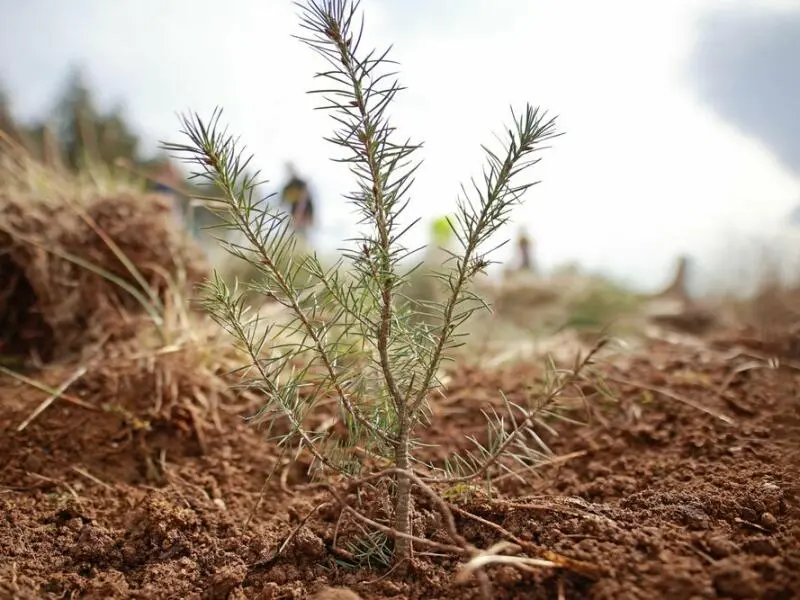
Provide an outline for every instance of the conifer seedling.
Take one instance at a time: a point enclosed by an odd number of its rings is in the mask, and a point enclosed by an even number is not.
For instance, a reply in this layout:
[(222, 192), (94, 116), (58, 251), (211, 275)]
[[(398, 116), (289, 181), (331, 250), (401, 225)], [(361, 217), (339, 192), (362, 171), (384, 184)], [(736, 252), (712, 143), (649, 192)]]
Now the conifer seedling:
[[(495, 149), (484, 147), (486, 162), (482, 178), (462, 187), (454, 216), (447, 219), (454, 239), (445, 264), (433, 275), (444, 289), (444, 302), (421, 302), (403, 297), (415, 252), (404, 245), (406, 235), (419, 219), (405, 220), (421, 145), (398, 138), (388, 112), (401, 87), (390, 70), (389, 52), (364, 51), (361, 41), (363, 25), (357, 0), (309, 0), (298, 4), (303, 35), (297, 38), (325, 59), (329, 68), (315, 76), (322, 82), (314, 92), (337, 126), (327, 140), (339, 150), (336, 160), (348, 166), (356, 185), (345, 197), (358, 213), (360, 232), (333, 268), (325, 268), (315, 254), (296, 256), (296, 239), (287, 215), (257, 194), (259, 175), (248, 170), (253, 156), (221, 124), (219, 108), (206, 121), (194, 113), (181, 117), (186, 144), (164, 144), (164, 148), (194, 165), (193, 177), (223, 191), (224, 199), (212, 198), (226, 226), (240, 236), (221, 241), (231, 253), (251, 263), (259, 274), (249, 290), (283, 306), (290, 318), (283, 322), (263, 322), (238, 286), (228, 286), (218, 274), (206, 285), (204, 303), (214, 318), (234, 336), (249, 355), (247, 386), (262, 393), (266, 405), (253, 420), (273, 428), (279, 444), (311, 454), (317, 473), (352, 478), (372, 477), (388, 463), (384, 477), (392, 481), (394, 561), (410, 558), (412, 550), (412, 489), (426, 482), (469, 481), (503, 468), (502, 457), (510, 452), (519, 464), (534, 464), (536, 454), (529, 439), (537, 413), (519, 406), (511, 428), (498, 416), (488, 445), (443, 466), (421, 465), (414, 460), (420, 432), (430, 421), (433, 392), (441, 389), (440, 366), (463, 341), (462, 327), (483, 305), (470, 289), (470, 281), (489, 266), (494, 235), (504, 226), (533, 183), (525, 178), (545, 143), (557, 136), (554, 119), (530, 104), (516, 114)], [(322, 403), (333, 399), (341, 428), (320, 431), (313, 419)], [(554, 399), (557, 388), (539, 404)]]

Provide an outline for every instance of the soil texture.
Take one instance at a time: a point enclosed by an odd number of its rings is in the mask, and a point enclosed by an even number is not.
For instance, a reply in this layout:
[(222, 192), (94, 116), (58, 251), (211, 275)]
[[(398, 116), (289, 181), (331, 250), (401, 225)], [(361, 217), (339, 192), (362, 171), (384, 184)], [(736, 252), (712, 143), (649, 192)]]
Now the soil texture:
[[(418, 547), (415, 565), (403, 576), (385, 567), (386, 540), (346, 517), (328, 490), (308, 487), (308, 462), (289, 460), (236, 410), (222, 411), (217, 423), (203, 421), (178, 404), (166, 411), (148, 412), (148, 390), (143, 386), (141, 398), (120, 397), (87, 375), (70, 387), (70, 400), (59, 398), (17, 431), (48, 395), (8, 377), (0, 381), (0, 598), (378, 599), (482, 598), (477, 578), (455, 583), (460, 559)], [(653, 341), (642, 351), (601, 366), (612, 397), (592, 396), (580, 423), (559, 421), (540, 433), (557, 457), (533, 476), (501, 479), (491, 497), (480, 490), (444, 490), (461, 535), (481, 549), (513, 537), (528, 556), (561, 560), (564, 567), (522, 571), (512, 566), (490, 566), (486, 572), (495, 599), (788, 599), (800, 596), (800, 371), (730, 341), (719, 344)], [(541, 374), (541, 363), (530, 363), (487, 371), (465, 365), (452, 372), (447, 401), (435, 405), (436, 425), (423, 433), (433, 461), (462, 446), (464, 434), (480, 434), (488, 405), (500, 406), (498, 388), (518, 402)], [(382, 521), (388, 510), (388, 488), (365, 486), (345, 498), (372, 519)], [(419, 495), (414, 518), (414, 534), (449, 543), (440, 514)], [(40, 375), (56, 388), (64, 374)]]

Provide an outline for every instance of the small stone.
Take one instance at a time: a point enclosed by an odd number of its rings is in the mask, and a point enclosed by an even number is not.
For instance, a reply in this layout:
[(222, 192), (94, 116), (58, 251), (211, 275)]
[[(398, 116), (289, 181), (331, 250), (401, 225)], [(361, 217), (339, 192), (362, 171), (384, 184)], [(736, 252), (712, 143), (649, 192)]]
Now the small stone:
[(325, 587), (311, 597), (311, 600), (361, 600), (360, 596), (351, 590), (346, 588), (341, 588)]
[(323, 558), (326, 554), (326, 549), (324, 543), (320, 537), (307, 527), (303, 526), (297, 532), (290, 545), (294, 555), (299, 558), (317, 560)]
[(697, 506), (689, 505), (685, 505), (681, 507), (681, 511), (685, 524), (692, 530), (708, 530), (710, 527), (710, 518), (703, 509)]
[(65, 523), (66, 527), (74, 532), (79, 532), (83, 527), (83, 520), (79, 517), (68, 519)]
[(763, 527), (768, 530), (771, 531), (775, 530), (778, 526), (778, 522), (776, 518), (772, 513), (768, 512), (763, 512), (760, 518), (760, 522)]
[(708, 552), (714, 559), (722, 559), (735, 554), (738, 550), (737, 546), (730, 540), (721, 536), (715, 536), (708, 538), (706, 543)]

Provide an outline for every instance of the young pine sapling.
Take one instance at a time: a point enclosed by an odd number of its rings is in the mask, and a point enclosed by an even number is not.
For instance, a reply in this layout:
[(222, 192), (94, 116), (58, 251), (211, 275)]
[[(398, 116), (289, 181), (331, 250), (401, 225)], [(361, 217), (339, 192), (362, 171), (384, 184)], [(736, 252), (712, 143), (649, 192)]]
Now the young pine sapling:
[[(328, 140), (344, 152), (337, 160), (348, 165), (357, 187), (345, 197), (357, 210), (363, 232), (335, 266), (326, 269), (315, 255), (296, 256), (296, 240), (287, 215), (256, 195), (259, 180), (247, 170), (252, 159), (220, 123), (219, 109), (206, 122), (195, 114), (181, 118), (188, 144), (164, 144), (165, 148), (197, 166), (192, 176), (223, 191), (224, 199), (214, 199), (225, 226), (238, 233), (239, 240), (222, 241), (229, 252), (255, 266), (260, 278), (248, 284), (254, 291), (285, 307), (288, 321), (266, 323), (247, 305), (247, 296), (217, 277), (207, 285), (205, 303), (212, 316), (235, 337), (250, 357), (249, 370), (256, 373), (247, 385), (263, 393), (267, 403), (254, 421), (274, 424), (284, 418), (290, 427), (278, 437), (278, 443), (309, 452), (320, 470), (353, 477), (378, 458), (392, 465), (394, 502), (395, 561), (411, 557), (411, 493), (414, 482), (420, 481), (412, 471), (418, 432), (430, 419), (429, 401), (433, 391), (442, 387), (438, 377), (442, 363), (461, 342), (460, 328), (482, 304), (469, 288), (470, 281), (490, 264), (488, 242), (509, 219), (511, 211), (532, 184), (519, 179), (537, 161), (533, 154), (556, 135), (554, 119), (529, 104), (519, 116), (512, 112), (513, 126), (506, 131), (501, 152), (484, 148), (487, 162), (482, 180), (462, 189), (451, 225), (457, 248), (436, 276), (446, 290), (443, 303), (416, 302), (403, 296), (410, 271), (402, 265), (414, 253), (402, 244), (411, 224), (401, 224), (418, 162), (415, 157), (420, 145), (398, 139), (387, 113), (401, 87), (385, 67), (392, 64), (386, 53), (361, 51), (362, 22), (357, 23), (357, 0), (308, 0), (300, 6), (304, 37), (298, 38), (328, 61), (330, 69), (316, 75), (326, 83), (316, 92), (338, 127)], [(531, 424), (527, 420), (495, 438), (495, 446), (472, 464), (472, 476), (485, 475), (491, 466)], [(334, 398), (341, 428), (316, 428), (312, 422), (320, 403)]]

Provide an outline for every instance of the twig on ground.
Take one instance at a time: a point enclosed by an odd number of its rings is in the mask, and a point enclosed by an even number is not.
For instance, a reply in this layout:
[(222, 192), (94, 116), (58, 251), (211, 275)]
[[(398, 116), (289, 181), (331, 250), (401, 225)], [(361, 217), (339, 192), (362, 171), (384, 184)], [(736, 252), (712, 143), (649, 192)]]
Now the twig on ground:
[[(40, 382), (38, 382), (12, 370), (0, 365), (0, 372), (4, 373), (36, 389), (52, 395), (58, 395), (56, 390)], [(81, 408), (92, 411), (100, 411), (97, 407), (90, 404), (76, 397), (63, 393), (57, 396), (62, 400)]]
[(298, 524), (281, 545), (278, 550), (276, 556), (280, 556), (289, 544), (296, 536), (300, 530), (314, 514), (321, 508), (330, 503), (324, 502), (318, 504), (313, 508), (302, 518)]
[(379, 577), (375, 579), (371, 580), (365, 580), (360, 582), (360, 584), (365, 585), (373, 585), (389, 577), (389, 576), (400, 568), (400, 566), (404, 564), (402, 560), (394, 565), (385, 573)]
[(553, 562), (556, 566), (563, 568), (567, 568), (585, 575), (594, 576), (600, 571), (597, 566), (554, 553), (538, 546), (534, 543), (525, 541), (520, 538), (500, 525), (458, 507), (450, 505), (451, 510), (464, 517), (475, 521), (494, 530), (509, 542), (517, 545), (529, 552), (535, 552), (541, 556), (546, 560)]
[(486, 567), (495, 564), (505, 564), (513, 566), (522, 571), (535, 574), (541, 568), (558, 568), (559, 565), (548, 560), (502, 554), (502, 552), (516, 552), (520, 550), (519, 546), (508, 542), (501, 542), (475, 556), (462, 566), (455, 578), (456, 583), (462, 583), (475, 573), (478, 577), (484, 597), (491, 598), (488, 576), (485, 571)]
[(734, 522), (754, 529), (764, 533), (771, 533), (770, 530), (758, 524), (736, 517), (734, 518)]
[[(255, 504), (249, 514), (243, 526), (244, 529), (247, 530), (258, 509), (259, 509), (263, 501), (266, 490), (270, 481), (277, 470), (279, 465), (281, 465), (288, 448), (284, 448), (280, 455), (276, 460), (269, 474), (267, 474), (259, 491), (259, 494)], [(282, 478), (280, 483), (283, 483)]]
[(37, 473), (31, 472), (25, 473), (30, 476), (43, 481), (51, 484), (57, 487), (62, 486), (68, 490), (78, 504), (82, 504), (82, 501), (76, 490), (69, 483), (45, 476)]
[(735, 412), (741, 415), (752, 416), (756, 415), (756, 410), (743, 404), (728, 393), (730, 387), (740, 374), (756, 369), (763, 368), (778, 368), (770, 361), (751, 360), (746, 363), (737, 366), (728, 373), (719, 387), (713, 390), (719, 398), (723, 401)]
[(88, 479), (94, 483), (110, 491), (114, 491), (114, 488), (110, 485), (104, 482), (84, 469), (76, 466), (72, 466), (71, 469), (80, 475)]
[[(544, 503), (528, 503), (499, 500), (492, 501), (495, 505), (516, 510), (523, 510), (559, 512), (565, 514), (581, 518), (596, 518), (605, 520), (607, 523), (616, 525), (616, 521), (604, 515), (588, 510), (581, 511), (559, 506), (555, 499), (544, 498), (551, 501)], [(571, 504), (585, 509), (586, 505), (582, 500), (573, 498), (559, 498), (562, 502)]]
[(332, 547), (337, 547), (338, 537), (341, 525), (345, 512), (343, 508), (339, 512), (334, 530), (332, 541)]
[(451, 505), (450, 509), (454, 512), (464, 517), (475, 521), (493, 529), (501, 535), (506, 538), (507, 541), (523, 546), (525, 542), (504, 528), (500, 525), (474, 514), (459, 507)]
[(500, 554), (502, 552), (518, 552), (522, 548), (509, 542), (501, 542), (474, 556), (460, 568), (455, 578), (455, 583), (463, 583), (476, 572), (480, 572), (486, 567), (495, 564), (504, 564), (511, 565), (523, 571), (537, 573), (536, 568), (557, 568), (559, 565), (547, 560)]
[(280, 486), (282, 491), (288, 494), (292, 494), (292, 491), (288, 484), (288, 475), (293, 461), (290, 460), (285, 462), (279, 478)]
[(710, 565), (716, 563), (716, 560), (708, 554), (700, 549), (696, 547), (691, 543), (687, 542), (681, 542), (683, 546), (688, 549), (699, 557), (705, 562)]
[(66, 389), (70, 387), (73, 383), (87, 372), (87, 367), (82, 365), (47, 398), (34, 410), (32, 414), (19, 425), (17, 429), (18, 433), (22, 431), (57, 399), (61, 396)]
[(646, 383), (608, 375), (606, 379), (623, 385), (627, 385), (659, 394), (670, 399), (680, 402), (714, 417), (730, 425), (735, 425), (735, 420), (730, 417), (714, 411), (672, 391), (666, 388), (650, 385)]

